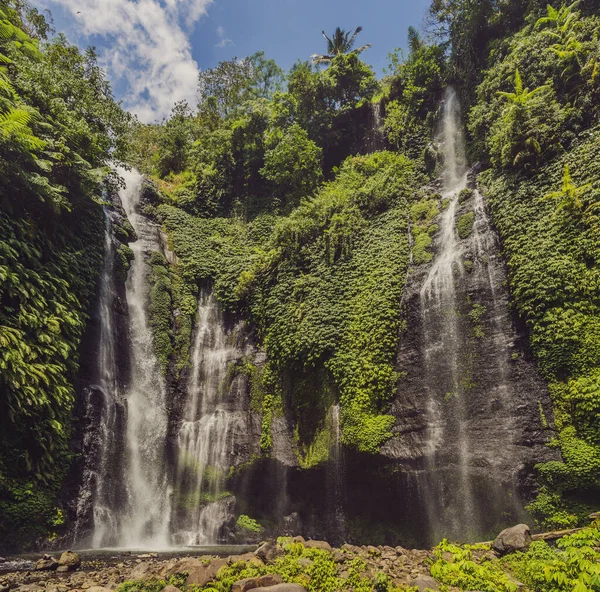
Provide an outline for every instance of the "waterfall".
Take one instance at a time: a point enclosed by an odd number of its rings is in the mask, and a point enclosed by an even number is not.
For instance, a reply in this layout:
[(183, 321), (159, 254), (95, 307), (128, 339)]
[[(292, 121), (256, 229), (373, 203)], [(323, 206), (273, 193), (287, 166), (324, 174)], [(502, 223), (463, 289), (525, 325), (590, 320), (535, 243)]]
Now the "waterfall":
[(127, 420), (125, 436), (126, 446), (124, 452), (125, 471), (124, 476), (127, 493), (127, 503), (122, 516), (118, 545), (128, 547), (163, 548), (169, 546), (169, 493), (166, 475), (165, 446), (168, 421), (166, 403), (165, 387), (154, 350), (153, 340), (147, 316), (148, 296), (148, 267), (144, 259), (145, 253), (159, 249), (158, 228), (137, 212), (143, 177), (135, 171), (130, 172), (122, 170), (120, 174), (125, 178), (126, 187), (120, 194), (127, 215), (138, 237), (137, 241), (130, 245), (134, 255), (126, 286), (126, 292), (130, 326), (131, 352), (131, 376), (124, 396), (127, 408)]
[[(142, 176), (134, 171), (118, 170), (126, 182), (126, 188), (118, 193), (129, 219), (139, 239), (131, 245), (134, 256), (125, 287), (129, 324), (125, 338), (128, 342), (129, 361), (118, 359), (116, 346), (119, 336), (114, 323), (117, 294), (114, 276), (115, 249), (110, 216), (106, 217), (105, 261), (100, 285), (99, 304), (99, 325), (98, 385), (87, 389), (86, 403), (88, 420), (96, 426), (87, 431), (84, 441), (84, 448), (93, 452), (83, 475), (83, 483), (77, 515), (85, 515), (85, 506), (91, 504), (93, 524), (76, 526), (74, 539), (79, 545), (90, 544), (94, 549), (110, 546), (137, 548), (164, 548), (169, 546), (169, 495), (164, 454), (167, 428), (167, 415), (164, 384), (155, 355), (152, 336), (147, 317), (148, 283), (147, 278), (149, 269), (144, 259), (146, 253), (159, 248), (157, 228), (136, 212), (141, 192)], [(117, 378), (128, 364), (131, 373), (124, 387)], [(87, 529), (92, 529), (91, 541), (78, 533)]]
[[(509, 353), (507, 335), (511, 330), (506, 303), (497, 299), (497, 286), (501, 286), (501, 270), (491, 264), (497, 249), (481, 196), (476, 190), (473, 195), (475, 222), (470, 240), (460, 240), (457, 231), (460, 192), (467, 187), (466, 159), (458, 98), (453, 89), (448, 89), (444, 100), (440, 139), (443, 158), (442, 198), (445, 208), (440, 215), (436, 254), (419, 293), (423, 346), (425, 405), (427, 425), (424, 444), (426, 484), (422, 489), (430, 530), (434, 537), (451, 536), (466, 539), (482, 535), (485, 509), (493, 507), (499, 495), (511, 496), (513, 491), (501, 491), (501, 482), (508, 478), (499, 472), (493, 492), (487, 491), (477, 467), (486, 467), (487, 478), (493, 479), (500, 457), (514, 472), (520, 465), (520, 460), (511, 447), (514, 437), (508, 370)], [(476, 342), (470, 331), (468, 307), (473, 305), (471, 298), (475, 293), (493, 306), (479, 308), (489, 316), (492, 333), (485, 342)], [(492, 367), (486, 369), (494, 383), (489, 392), (479, 393), (472, 366), (484, 347), (489, 351)], [(496, 402), (496, 419), (488, 427), (490, 401)], [(509, 452), (501, 454), (494, 450), (494, 442), (502, 442)], [(470, 277), (465, 268), (465, 259), (473, 259)]]
[(329, 530), (334, 541), (345, 541), (346, 529), (345, 502), (345, 495), (346, 479), (344, 462), (343, 449), (341, 438), (340, 407), (338, 404), (332, 406), (330, 411), (331, 427), (330, 461), (327, 475), (328, 501), (330, 520)]
[[(84, 449), (90, 456), (84, 470), (77, 508), (77, 518), (74, 536), (75, 544), (91, 543), (92, 547), (97, 548), (107, 541), (116, 541), (118, 526), (118, 519), (115, 509), (115, 502), (121, 492), (116, 467), (111, 466), (119, 451), (121, 443), (119, 426), (122, 416), (122, 408), (119, 401), (115, 344), (114, 309), (115, 301), (114, 262), (115, 252), (112, 233), (112, 225), (108, 212), (105, 211), (105, 246), (104, 261), (100, 283), (98, 312), (99, 326), (99, 352), (96, 372), (97, 376), (97, 384), (85, 390), (85, 416), (90, 423), (96, 425), (97, 429), (86, 429), (83, 443)], [(89, 526), (86, 521), (91, 505), (93, 532), (91, 542), (88, 536)]]
[(370, 116), (370, 125), (371, 129), (368, 131), (367, 144), (368, 152), (372, 153), (382, 149), (383, 145), (383, 126), (382, 107), (380, 102), (371, 103)]
[(225, 480), (236, 453), (236, 433), (245, 431), (245, 415), (240, 407), (243, 402), (244, 381), (235, 372), (236, 363), (245, 354), (236, 344), (237, 327), (230, 331), (226, 329), (223, 316), (212, 293), (203, 291), (200, 296), (198, 310), (198, 320), (192, 356), (192, 366), (183, 420), (179, 431), (178, 442), (179, 455), (173, 513), (175, 518), (174, 539), (178, 544), (193, 545), (215, 544), (219, 542), (220, 529), (230, 517), (229, 494), (224, 490)]

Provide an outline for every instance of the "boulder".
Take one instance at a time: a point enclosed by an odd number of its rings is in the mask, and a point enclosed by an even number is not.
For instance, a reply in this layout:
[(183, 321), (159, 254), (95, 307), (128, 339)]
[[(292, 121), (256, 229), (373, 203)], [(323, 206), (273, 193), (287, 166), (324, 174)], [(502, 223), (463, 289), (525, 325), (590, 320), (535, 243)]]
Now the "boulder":
[(260, 558), (263, 562), (267, 563), (275, 560), (279, 556), (283, 554), (283, 549), (273, 541), (268, 541), (261, 544), (255, 552), (255, 555)]
[(79, 555), (75, 553), (70, 551), (65, 551), (60, 557), (58, 561), (59, 567), (65, 567), (68, 569), (60, 571), (72, 571), (80, 567), (81, 563), (81, 559)]
[(234, 583), (231, 592), (246, 592), (258, 588), (269, 588), (282, 583), (281, 575), (276, 574), (269, 574), (258, 577), (242, 579)]
[(181, 592), (181, 590), (175, 586), (169, 585), (165, 587), (164, 587), (161, 592)]
[(332, 552), (332, 548), (331, 546), (328, 542), (324, 541), (312, 540), (310, 540), (305, 542), (305, 546), (308, 548), (315, 548)]
[(149, 562), (141, 562), (135, 566), (131, 571), (129, 577), (132, 580), (143, 580), (147, 579), (153, 575), (150, 570), (152, 566)]
[(201, 563), (199, 560), (191, 558), (184, 558), (176, 562), (168, 567), (161, 575), (167, 578), (179, 574), (190, 573), (190, 571), (198, 568), (205, 567), (205, 564)]
[(50, 555), (44, 555), (41, 559), (36, 562), (35, 567), (35, 571), (46, 571), (58, 569), (57, 568), (59, 564), (55, 558)]
[(516, 551), (523, 551), (528, 549), (532, 541), (530, 530), (526, 524), (520, 524), (513, 527), (508, 528), (502, 531), (496, 538), (493, 543), (493, 549), (502, 555)]
[(249, 552), (241, 555), (230, 556), (226, 559), (228, 564), (232, 564), (240, 561), (253, 564), (259, 567), (264, 565), (263, 561), (257, 556), (253, 552)]
[(109, 588), (108, 588), (100, 586), (92, 586), (85, 591), (88, 592), (112, 592), (114, 591)]
[(202, 587), (215, 578), (220, 568), (227, 564), (227, 559), (215, 559), (209, 564), (205, 564), (195, 560), (196, 564), (188, 563), (188, 570), (183, 570), (189, 574), (186, 580), (186, 585), (191, 586), (197, 586)]
[(234, 582), (232, 586), (231, 592), (246, 592), (252, 589), (258, 588), (258, 578), (247, 578)]
[(285, 583), (283, 584), (279, 584), (272, 586), (253, 589), (253, 592), (307, 592), (303, 586), (297, 584), (289, 583)]
[(426, 590), (439, 591), (439, 584), (435, 579), (430, 576), (426, 575), (419, 575), (411, 581), (410, 586), (418, 588), (419, 592), (422, 592)]

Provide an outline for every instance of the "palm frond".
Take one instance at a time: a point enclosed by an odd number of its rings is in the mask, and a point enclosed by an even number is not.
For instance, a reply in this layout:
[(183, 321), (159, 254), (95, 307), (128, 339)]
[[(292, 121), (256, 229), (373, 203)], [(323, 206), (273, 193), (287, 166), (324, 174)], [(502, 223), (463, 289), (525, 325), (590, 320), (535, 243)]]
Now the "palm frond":
[(347, 50), (351, 50), (353, 48), (355, 40), (357, 36), (360, 32), (362, 32), (363, 28), (362, 26), (358, 26), (354, 31), (350, 37), (350, 38), (346, 40), (347, 46)]
[(371, 46), (372, 48), (372, 44), (369, 43), (354, 50), (350, 53), (358, 54), (357, 55), (370, 48)]

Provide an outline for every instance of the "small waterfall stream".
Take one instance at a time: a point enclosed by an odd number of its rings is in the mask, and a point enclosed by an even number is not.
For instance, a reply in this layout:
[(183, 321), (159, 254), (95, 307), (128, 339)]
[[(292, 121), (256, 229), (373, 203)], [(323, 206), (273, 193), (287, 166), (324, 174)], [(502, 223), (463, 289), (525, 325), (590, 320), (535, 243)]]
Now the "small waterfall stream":
[(244, 416), (237, 407), (242, 397), (239, 391), (244, 385), (239, 376), (233, 376), (236, 361), (243, 357), (243, 353), (236, 343), (237, 327), (230, 331), (225, 328), (224, 320), (212, 292), (202, 292), (199, 300), (197, 329), (192, 355), (192, 367), (183, 421), (180, 428), (178, 439), (179, 458), (176, 479), (174, 540), (177, 544), (192, 545), (216, 544), (219, 540), (219, 530), (229, 517), (228, 492), (224, 491), (225, 480), (235, 454), (235, 433), (239, 430), (244, 430)]

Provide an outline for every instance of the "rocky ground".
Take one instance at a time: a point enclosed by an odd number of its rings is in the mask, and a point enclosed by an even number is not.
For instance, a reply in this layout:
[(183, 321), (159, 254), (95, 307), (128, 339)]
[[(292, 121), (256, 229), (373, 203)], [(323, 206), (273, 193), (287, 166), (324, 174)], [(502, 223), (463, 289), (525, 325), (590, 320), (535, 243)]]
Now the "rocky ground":
[[(259, 575), (232, 582), (231, 592), (261, 591), (268, 588), (269, 592), (303, 592), (305, 588), (297, 584), (284, 584), (281, 575), (275, 573), (269, 574), (269, 567), (286, 554), (281, 544), (271, 541), (263, 543), (253, 552), (223, 557), (207, 555), (183, 556), (161, 556), (155, 553), (127, 554), (86, 559), (68, 550), (59, 556), (45, 555), (33, 563), (21, 563), (22, 570), (2, 572), (2, 566), (15, 568), (16, 564), (0, 560), (0, 592), (109, 592), (118, 589), (124, 582), (137, 581), (154, 582), (178, 576), (181, 588), (166, 584), (162, 589), (166, 592), (176, 592), (182, 589), (205, 586), (215, 580), (220, 569), (234, 564), (259, 567)], [(439, 586), (429, 573), (433, 552), (425, 550), (411, 550), (400, 547), (343, 545), (340, 549), (334, 549), (325, 541), (306, 540), (300, 536), (289, 540), (309, 550), (316, 549), (325, 552), (337, 571), (336, 577), (349, 582), (354, 568), (359, 564), (360, 577), (375, 579), (384, 573), (395, 587), (404, 590), (439, 590)], [(527, 545), (531, 539), (527, 526), (521, 525), (503, 532), (491, 547), (474, 552), (482, 559), (487, 554), (498, 554)], [(307, 573), (311, 573), (312, 559), (302, 556), (296, 561)]]

